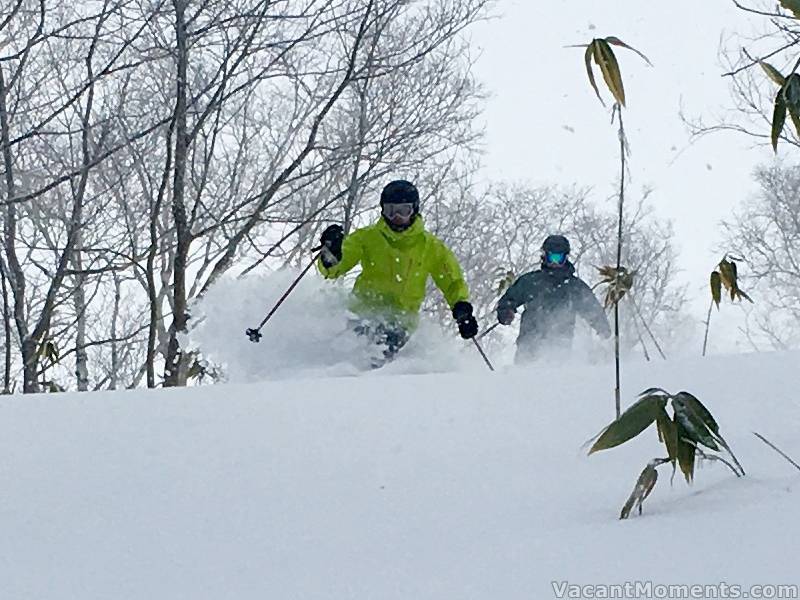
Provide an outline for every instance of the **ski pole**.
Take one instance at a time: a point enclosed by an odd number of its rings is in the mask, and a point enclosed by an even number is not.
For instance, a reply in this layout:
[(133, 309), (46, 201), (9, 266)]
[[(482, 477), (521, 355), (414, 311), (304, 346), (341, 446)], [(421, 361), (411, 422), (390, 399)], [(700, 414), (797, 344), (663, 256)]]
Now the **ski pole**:
[(247, 328), (246, 334), (251, 342), (259, 342), (262, 337), (260, 331), (275, 313), (290, 294), (316, 262), (320, 255), (322, 246), (311, 249), (315, 254), (309, 263), (292, 283), (262, 321), (257, 328)]
[(495, 370), (484, 351), (478, 341), (474, 336), (472, 340), (476, 348), (482, 357), (484, 361), (488, 367), (491, 371), (495, 371)]
[(491, 326), (477, 336), (477, 340), (481, 339), (490, 333), (501, 324), (497, 322)]

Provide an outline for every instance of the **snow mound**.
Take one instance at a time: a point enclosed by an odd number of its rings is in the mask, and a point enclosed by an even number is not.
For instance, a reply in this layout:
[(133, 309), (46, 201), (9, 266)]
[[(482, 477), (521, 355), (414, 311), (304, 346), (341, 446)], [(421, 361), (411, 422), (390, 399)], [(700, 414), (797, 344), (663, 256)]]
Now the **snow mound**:
[(800, 473), (751, 434), (756, 429), (796, 459), (800, 454), (797, 352), (651, 363), (623, 369), (626, 404), (650, 385), (694, 392), (710, 408), (749, 475), (738, 480), (722, 464), (703, 464), (691, 488), (677, 476), (672, 486), (665, 468), (642, 516), (619, 522), (618, 513), (645, 462), (664, 453), (652, 428), (626, 445), (588, 457), (580, 446), (613, 418), (613, 371), (604, 367), (563, 368), (547, 366), (491, 374), (480, 368), (443, 374), (321, 378), (162, 390), (4, 397), (0, 402), (0, 472), (5, 483), (0, 500), (0, 598), (16, 600), (262, 600), (266, 598), (314, 600), (536, 600), (555, 597), (554, 584), (620, 585), (636, 581), (661, 585), (797, 585), (796, 557), (800, 535)]

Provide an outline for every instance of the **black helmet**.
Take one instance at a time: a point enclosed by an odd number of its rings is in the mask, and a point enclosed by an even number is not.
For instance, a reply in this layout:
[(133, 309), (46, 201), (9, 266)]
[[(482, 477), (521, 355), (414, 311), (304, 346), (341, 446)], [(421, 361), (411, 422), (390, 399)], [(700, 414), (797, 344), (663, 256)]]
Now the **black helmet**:
[(563, 267), (567, 262), (567, 257), (571, 250), (569, 241), (562, 235), (549, 235), (544, 241), (542, 245), (542, 265), (553, 268)]
[[(383, 218), (392, 229), (396, 231), (402, 231), (408, 228), (413, 222), (415, 218), (419, 213), (420, 203), (418, 190), (411, 182), (404, 180), (395, 180), (386, 185), (382, 191), (380, 199), (380, 204), (382, 211)], [(411, 213), (396, 211), (390, 206), (398, 204), (411, 204)], [(408, 207), (396, 207), (403, 208), (408, 211)]]
[(547, 252), (551, 252), (569, 254), (571, 249), (568, 239), (562, 235), (549, 235), (544, 241), (542, 247), (542, 251)]
[(395, 180), (386, 185), (383, 189), (381, 194), (380, 201), (381, 207), (385, 204), (400, 203), (413, 203), (415, 212), (419, 212), (419, 194), (417, 189), (411, 182), (404, 180)]

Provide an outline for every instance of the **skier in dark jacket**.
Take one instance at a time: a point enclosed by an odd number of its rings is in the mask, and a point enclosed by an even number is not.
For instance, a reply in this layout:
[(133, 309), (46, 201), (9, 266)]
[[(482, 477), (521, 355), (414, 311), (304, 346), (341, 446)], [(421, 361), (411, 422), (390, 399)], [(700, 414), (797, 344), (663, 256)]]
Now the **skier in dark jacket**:
[(550, 235), (545, 240), (542, 247), (540, 270), (529, 272), (518, 278), (499, 300), (497, 308), (497, 319), (503, 326), (513, 323), (517, 307), (524, 306), (517, 343), (516, 363), (526, 363), (542, 356), (544, 348), (571, 348), (577, 314), (584, 318), (601, 337), (608, 338), (612, 334), (603, 308), (588, 285), (575, 275), (575, 268), (568, 259), (570, 248), (569, 241), (562, 235)]

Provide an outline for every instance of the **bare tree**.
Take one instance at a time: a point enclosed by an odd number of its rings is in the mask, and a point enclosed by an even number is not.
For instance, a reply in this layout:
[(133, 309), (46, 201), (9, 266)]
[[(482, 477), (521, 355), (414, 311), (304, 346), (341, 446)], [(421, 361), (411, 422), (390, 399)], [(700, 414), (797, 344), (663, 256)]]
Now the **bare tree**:
[(445, 170), (471, 151), (480, 134), (472, 128), (482, 91), (470, 77), (469, 43), (459, 34), (480, 17), (489, 0), (430, 0), (413, 4), (400, 0), (240, 0), (236, 2), (177, 0), (106, 0), (88, 5), (15, 0), (0, 21), (0, 132), (3, 166), (4, 239), (0, 270), (5, 287), (6, 391), (21, 373), (24, 391), (36, 391), (45, 378), (83, 390), (122, 385), (181, 385), (203, 370), (199, 356), (179, 343), (190, 322), (191, 301), (241, 264), (276, 266), (301, 259), (322, 223), (340, 219), (352, 225), (362, 222), (379, 186), (391, 174), (423, 179)]
[(760, 166), (755, 175), (760, 188), (757, 195), (743, 202), (732, 218), (723, 223), (726, 244), (745, 261), (747, 268), (742, 277), (753, 289), (753, 294), (758, 300), (753, 310), (753, 326), (761, 340), (773, 348), (784, 349), (796, 345), (800, 339), (800, 173), (795, 165)]
[[(741, 32), (725, 38), (720, 48), (720, 60), (730, 87), (734, 110), (727, 110), (708, 119), (685, 115), (684, 119), (695, 137), (723, 131), (740, 133), (765, 146), (770, 144), (775, 101), (779, 88), (766, 72), (770, 64), (785, 75), (796, 72), (800, 64), (800, 15), (770, 0), (730, 0), (738, 9), (755, 17), (753, 31)], [(780, 141), (795, 147), (800, 147), (800, 138), (793, 127), (785, 127), (780, 134)], [(758, 65), (766, 62), (765, 69)]]

